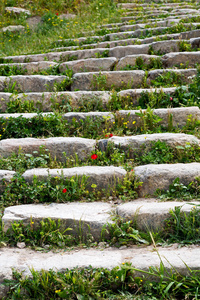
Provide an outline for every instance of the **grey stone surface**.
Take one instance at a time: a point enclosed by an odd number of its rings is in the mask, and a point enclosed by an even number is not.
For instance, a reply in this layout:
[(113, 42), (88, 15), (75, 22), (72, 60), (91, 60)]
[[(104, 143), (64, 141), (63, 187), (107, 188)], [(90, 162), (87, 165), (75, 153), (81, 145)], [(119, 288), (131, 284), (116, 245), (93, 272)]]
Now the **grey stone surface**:
[(136, 62), (138, 58), (141, 58), (145, 64), (149, 65), (152, 61), (154, 59), (159, 59), (159, 56), (153, 55), (143, 54), (139, 55), (139, 54), (137, 55), (128, 55), (124, 57), (122, 57), (119, 61), (116, 66), (116, 70), (121, 70), (127, 66), (128, 65), (135, 66)]
[(7, 31), (15, 33), (16, 32), (21, 32), (25, 30), (25, 27), (21, 25), (9, 25), (11, 26), (4, 27), (0, 30), (2, 30), (2, 32), (7, 32)]
[(28, 10), (22, 8), (16, 7), (5, 7), (5, 11), (11, 13), (18, 15), (23, 14), (27, 15), (31, 15), (31, 12)]
[[(131, 220), (136, 223), (139, 230), (146, 231), (153, 231), (155, 232), (163, 229), (165, 224), (165, 220), (170, 217), (170, 210), (174, 210), (176, 206), (177, 207), (181, 207), (181, 211), (185, 213), (189, 213), (193, 208), (195, 206), (184, 202), (171, 201), (163, 202), (159, 202), (154, 199), (137, 199), (139, 200), (132, 201), (118, 206), (116, 210), (117, 214), (121, 217), (126, 221)], [(197, 202), (192, 202), (195, 204), (200, 204)]]
[(179, 163), (175, 164), (161, 164), (157, 165), (151, 164), (148, 165), (135, 167), (135, 174), (142, 183), (143, 181), (142, 187), (139, 192), (139, 196), (142, 197), (146, 195), (153, 195), (157, 189), (166, 190), (168, 189), (170, 184), (177, 178), (179, 178), (181, 183), (187, 185), (195, 179), (195, 178), (200, 176), (200, 163), (194, 163), (183, 164)]
[(199, 37), (200, 33), (200, 29), (196, 29), (196, 30), (187, 31), (185, 32), (181, 32), (180, 37), (180, 39), (188, 39), (195, 38)]
[(30, 28), (33, 29), (40, 23), (42, 18), (39, 16), (35, 16), (27, 18), (27, 20), (26, 20)]
[(38, 180), (44, 180), (49, 176), (53, 177), (60, 176), (64, 176), (64, 178), (69, 178), (77, 176), (80, 177), (84, 176), (88, 177), (87, 182), (87, 187), (90, 191), (94, 189), (90, 186), (95, 184), (97, 190), (110, 189), (114, 190), (117, 183), (125, 177), (126, 173), (124, 169), (120, 167), (108, 166), (85, 166), (81, 167), (78, 167), (62, 169), (42, 169), (42, 168), (27, 170), (23, 175), (26, 181), (32, 182), (33, 176), (37, 176)]
[[(21, 116), (22, 117), (28, 119), (34, 118), (34, 117), (38, 116), (38, 113), (4, 113), (6, 114), (2, 113), (1, 112), (0, 117), (4, 119), (13, 118), (17, 118)], [(54, 115), (54, 113), (52, 112), (45, 112), (47, 113), (42, 113), (39, 115), (45, 116), (50, 115)]]
[(112, 223), (111, 218), (112, 207), (111, 204), (100, 202), (96, 202), (94, 203), (75, 203), (59, 204), (55, 203), (47, 204), (40, 204), (36, 205), (34, 204), (13, 206), (5, 208), (4, 215), (2, 221), (4, 225), (4, 232), (13, 227), (12, 226), (13, 222), (18, 222), (23, 221), (23, 224), (26, 225), (30, 224), (31, 220), (34, 222), (34, 229), (38, 227), (40, 222), (44, 219), (50, 218), (53, 220), (60, 220), (61, 228), (63, 230), (70, 228), (74, 230), (66, 231), (66, 235), (73, 235), (77, 236), (82, 232), (83, 237), (86, 237), (90, 232), (95, 240), (100, 240), (101, 236), (102, 228), (108, 222)]
[(14, 83), (15, 85), (15, 89), (16, 89), (20, 92), (42, 92), (54, 90), (54, 87), (55, 83), (61, 83), (65, 78), (66, 80), (66, 76), (60, 75), (62, 76), (47, 75), (49, 76), (41, 75), (16, 75), (9, 77), (5, 78), (5, 76), (0, 76), (0, 91), (3, 92), (5, 88), (12, 87)]
[(162, 91), (162, 92), (166, 94), (173, 95), (175, 93), (176, 89), (176, 87), (172, 87), (174, 88), (160, 88), (142, 89), (133, 89), (123, 90), (118, 93), (119, 96), (123, 98), (130, 97), (130, 98), (133, 102), (133, 106), (134, 104), (135, 106), (139, 105), (139, 103), (138, 101), (141, 96), (142, 93), (151, 93), (155, 92), (158, 93)]
[[(170, 119), (170, 125), (181, 128), (181, 127), (185, 126), (190, 115), (192, 119), (200, 120), (200, 109), (197, 107), (179, 107), (177, 108), (170, 108), (154, 109), (153, 111), (154, 115), (156, 115), (163, 119), (157, 125), (161, 124), (165, 127), (169, 127), (169, 118), (171, 114), (172, 116), (172, 124)], [(134, 128), (135, 126), (139, 127), (143, 125), (143, 120), (142, 122), (141, 118), (136, 114), (141, 112), (145, 113), (146, 112), (145, 108), (144, 110), (121, 110), (117, 112), (117, 117), (124, 120), (128, 121), (127, 127), (130, 128)], [(132, 123), (135, 122), (134, 124)]]
[[(135, 71), (116, 71), (108, 72), (104, 71), (99, 73), (99, 72), (77, 73), (73, 76), (73, 82), (71, 87), (72, 91), (77, 89), (82, 90), (98, 90), (99, 88), (98, 83), (103, 81), (103, 86), (105, 89), (109, 89), (113, 87), (118, 88), (126, 88), (128, 84), (129, 88), (137, 88), (142, 82), (145, 75), (144, 71), (137, 70)], [(100, 78), (101, 80), (98, 79)]]
[(109, 56), (119, 58), (121, 58), (128, 55), (141, 54), (148, 54), (149, 48), (149, 44), (145, 44), (147, 45), (142, 45), (118, 46), (110, 49), (109, 52)]
[[(120, 250), (115, 248), (99, 249), (78, 249), (70, 252), (66, 251), (61, 251), (57, 253), (50, 251), (46, 253), (38, 252), (28, 249), (4, 248), (0, 249), (0, 259), (1, 267), (0, 274), (1, 282), (5, 279), (10, 279), (12, 276), (12, 268), (22, 271), (24, 275), (30, 275), (30, 267), (37, 271), (54, 269), (52, 270), (62, 272), (67, 269), (71, 269), (76, 267), (83, 268), (87, 268), (91, 266), (94, 268), (99, 268), (101, 267), (111, 269), (124, 263), (128, 262), (132, 264), (132, 266), (143, 271), (149, 271), (150, 266), (160, 268), (160, 259), (161, 258), (167, 272), (176, 271), (183, 275), (189, 275), (190, 273), (189, 269), (194, 270), (199, 270), (200, 260), (200, 251), (199, 246), (189, 246), (180, 248), (176, 246), (161, 247), (157, 246), (156, 252), (153, 246), (146, 247), (137, 245), (129, 248)], [(136, 271), (134, 276), (148, 276), (144, 273), (140, 273)], [(156, 276), (152, 276), (151, 280), (157, 280)]]
[(24, 63), (10, 63), (9, 65), (7, 64), (0, 64), (0, 69), (5, 66), (7, 65), (11, 67), (18, 67), (16, 68), (21, 69), (23, 70), (27, 72), (25, 73), (29, 75), (35, 73), (33, 72), (38, 72), (42, 70), (44, 70), (57, 65), (58, 64), (54, 62), (40, 61), (41, 62)]
[(0, 192), (1, 194), (4, 190), (5, 188), (5, 184), (4, 186), (3, 181), (7, 182), (11, 182), (9, 181), (14, 177), (12, 176), (16, 173), (14, 171), (4, 170), (0, 170)]
[(55, 92), (33, 93), (26, 93), (14, 95), (15, 94), (0, 92), (0, 107), (2, 112), (5, 112), (7, 108), (7, 103), (11, 100), (20, 99), (20, 101), (31, 101), (35, 107), (45, 112), (51, 111), (58, 105), (66, 105), (70, 104), (74, 110), (75, 107), (76, 109), (83, 105), (91, 103), (95, 108), (99, 103), (104, 107), (106, 107), (110, 99), (110, 92), (98, 91), (78, 91), (74, 92), (66, 91), (61, 92)]
[(177, 147), (178, 146), (184, 146), (188, 143), (193, 144), (200, 145), (200, 143), (198, 139), (194, 136), (181, 133), (157, 133), (153, 134), (147, 134), (132, 136), (128, 136), (122, 137), (114, 136), (108, 139), (103, 139), (98, 141), (100, 150), (104, 152), (107, 148), (109, 142), (113, 143), (115, 147), (119, 148), (127, 152), (130, 158), (134, 158), (136, 153), (141, 153), (144, 151), (143, 147), (150, 148), (152, 142), (155, 142), (159, 140), (166, 143), (167, 144), (173, 148)]
[(161, 75), (167, 74), (169, 72), (181, 75), (182, 79), (184, 83), (191, 83), (195, 76), (196, 76), (198, 70), (190, 68), (192, 69), (161, 69), (153, 70), (148, 72), (147, 83), (147, 84), (151, 84), (152, 80), (154, 80)]
[[(151, 46), (153, 50), (157, 53), (158, 52), (159, 54), (163, 54), (173, 52), (178, 52), (179, 50), (179, 48), (180, 40), (171, 40), (167, 41), (168, 40), (164, 41), (160, 41), (151, 43)], [(190, 44), (188, 43), (190, 42), (186, 41), (184, 42)]]
[(43, 145), (45, 149), (48, 149), (50, 154), (53, 159), (55, 156), (58, 161), (65, 162), (67, 157), (77, 155), (80, 160), (84, 160), (87, 159), (91, 152), (95, 148), (96, 141), (91, 139), (78, 138), (74, 137), (55, 137), (51, 138), (44, 139), (30, 138), (10, 139), (0, 140), (0, 156), (4, 157), (8, 157), (13, 153), (18, 153), (20, 148), (23, 153), (29, 153), (33, 154), (34, 151), (39, 151), (40, 147)]
[(195, 66), (200, 63), (200, 51), (196, 51), (198, 52), (185, 52), (169, 53), (164, 55), (161, 59), (163, 63), (164, 67), (170, 67), (184, 65), (190, 68)]
[(60, 64), (59, 68), (60, 72), (63, 72), (68, 69), (68, 68), (73, 70), (74, 73), (87, 72), (105, 71), (109, 71), (112, 70), (116, 62), (117, 61), (115, 57), (112, 57), (108, 58), (92, 58), (80, 60), (73, 61), (67, 62)]
[[(106, 124), (110, 124), (110, 125), (115, 121), (114, 114), (113, 114), (109, 112), (86, 112), (88, 113), (80, 112), (81, 113), (75, 112), (70, 112), (63, 115), (64, 120), (65, 118), (68, 122), (72, 122), (73, 119), (75, 119), (80, 122), (80, 120), (85, 120), (88, 118), (95, 120), (99, 120)], [(104, 124), (100, 125), (103, 126), (103, 125)]]

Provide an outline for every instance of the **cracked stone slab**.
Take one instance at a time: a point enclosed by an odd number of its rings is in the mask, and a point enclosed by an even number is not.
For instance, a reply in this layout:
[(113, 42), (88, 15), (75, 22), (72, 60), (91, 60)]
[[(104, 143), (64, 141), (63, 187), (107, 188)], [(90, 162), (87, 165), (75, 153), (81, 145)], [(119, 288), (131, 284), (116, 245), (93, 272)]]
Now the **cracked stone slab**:
[(114, 144), (114, 148), (115, 147), (119, 148), (128, 153), (128, 154), (130, 158), (134, 158), (136, 153), (141, 153), (144, 151), (143, 147), (147, 147), (150, 148), (153, 141), (154, 142), (158, 141), (164, 142), (168, 145), (173, 148), (175, 148), (178, 146), (186, 146), (189, 142), (192, 146), (193, 144), (197, 145), (200, 145), (200, 141), (195, 136), (182, 133), (156, 133), (154, 134), (145, 134), (133, 136), (128, 136), (122, 137), (114, 136), (108, 139), (102, 139), (98, 141), (99, 147), (102, 151), (106, 151), (107, 147), (110, 142)]
[(34, 107), (45, 112), (48, 112), (54, 110), (55, 106), (63, 105), (68, 104), (73, 108), (79, 108), (79, 107), (89, 103), (95, 107), (101, 104), (105, 109), (110, 100), (111, 95), (110, 92), (102, 91), (78, 91), (74, 92), (66, 91), (61, 92), (55, 92), (33, 93), (26, 93), (14, 95), (15, 94), (0, 92), (0, 107), (2, 112), (5, 112), (7, 108), (7, 103), (11, 100), (20, 99), (20, 101), (30, 101), (33, 103)]
[(196, 64), (200, 63), (200, 51), (196, 51), (198, 52), (185, 52), (169, 53), (163, 56), (161, 59), (164, 66), (165, 67), (170, 67), (183, 65), (187, 65), (187, 67), (195, 67), (196, 65)]
[(97, 190), (108, 189), (112, 186), (112, 191), (119, 181), (123, 180), (126, 174), (126, 172), (123, 168), (119, 167), (109, 166), (84, 166), (82, 167), (77, 167), (61, 169), (45, 169), (40, 168), (28, 170), (23, 174), (23, 176), (27, 182), (32, 182), (34, 176), (37, 176), (38, 180), (45, 180), (49, 176), (54, 177), (61, 176), (61, 175), (65, 178), (69, 178), (78, 176), (80, 178), (84, 176), (88, 177), (87, 182), (87, 188), (91, 190), (92, 189), (91, 184), (95, 184)]
[[(200, 120), (200, 110), (199, 108), (194, 106), (195, 107), (187, 107), (167, 108), (155, 109), (153, 110), (153, 114), (161, 118), (162, 120), (157, 124), (159, 125), (160, 124), (165, 127), (169, 127), (169, 120), (171, 114), (172, 120), (170, 120), (170, 124), (175, 127), (179, 127), (180, 128), (186, 125), (188, 118), (192, 118), (196, 120)], [(121, 110), (117, 112), (116, 113), (117, 118), (122, 121), (122, 119), (127, 122), (127, 127), (130, 128), (135, 128), (135, 126), (139, 127), (143, 125), (143, 120), (136, 114), (139, 113), (144, 113), (148, 110), (144, 109), (140, 110)]]
[(175, 209), (177, 207), (181, 207), (181, 212), (188, 214), (195, 206), (195, 204), (199, 205), (199, 202), (193, 202), (194, 205), (191, 205), (185, 202), (171, 201), (163, 202), (159, 202), (154, 199), (147, 199), (143, 198), (145, 199), (140, 199), (133, 201), (117, 206), (116, 213), (122, 218), (127, 221), (131, 220), (136, 223), (139, 230), (146, 231), (152, 230), (155, 232), (163, 229), (165, 225), (165, 220), (171, 216), (170, 211)]
[(60, 83), (67, 78), (65, 77), (67, 76), (60, 75), (62, 76), (47, 75), (49, 76), (41, 75), (15, 75), (17, 76), (12, 76), (8, 78), (4, 76), (0, 76), (0, 91), (3, 92), (5, 88), (8, 88), (8, 86), (13, 86), (11, 85), (15, 84), (15, 89), (16, 89), (20, 92), (44, 92), (53, 90), (55, 83), (59, 84)]
[(60, 204), (56, 203), (46, 204), (38, 204), (20, 205), (8, 207), (5, 209), (2, 221), (4, 225), (4, 232), (12, 228), (12, 223), (22, 221), (25, 226), (29, 225), (32, 220), (34, 229), (38, 228), (40, 223), (44, 219), (50, 218), (53, 220), (60, 220), (61, 230), (65, 230), (70, 227), (72, 230), (66, 232), (66, 234), (78, 236), (80, 233), (80, 225), (82, 234), (85, 238), (90, 232), (96, 241), (101, 239), (101, 235), (102, 229), (108, 222), (112, 224), (111, 215), (112, 209), (113, 209), (111, 204), (100, 202), (93, 203), (74, 203)]
[(3, 181), (7, 182), (11, 182), (10, 181), (13, 177), (15, 173), (14, 171), (4, 170), (0, 170), (0, 192), (1, 194), (4, 190), (5, 186), (3, 185)]
[(34, 151), (39, 151), (42, 145), (46, 149), (48, 149), (50, 154), (53, 159), (55, 156), (58, 161), (65, 162), (67, 157), (69, 157), (77, 155), (81, 161), (87, 159), (92, 151), (95, 149), (96, 141), (91, 139), (72, 137), (54, 137), (52, 138), (43, 139), (31, 138), (7, 139), (0, 141), (0, 157), (7, 157), (14, 153), (18, 153), (20, 148), (23, 153), (29, 153), (34, 155)]
[(181, 183), (187, 185), (195, 179), (195, 178), (200, 176), (200, 163), (194, 163), (183, 164), (182, 163), (172, 164), (160, 164), (158, 165), (154, 164), (150, 164), (142, 166), (135, 167), (135, 175), (138, 177), (139, 181), (143, 182), (142, 186), (139, 192), (139, 197), (143, 197), (146, 195), (153, 195), (156, 191), (158, 189), (164, 190), (168, 190), (170, 184), (172, 184), (175, 179), (179, 178)]
[(98, 90), (98, 86), (99, 82), (101, 79), (105, 82), (104, 86), (108, 89), (113, 87), (114, 86), (117, 88), (121, 88), (125, 87), (129, 85), (133, 88), (137, 88), (138, 86), (142, 84), (145, 73), (144, 71), (137, 70), (135, 71), (114, 71), (108, 72), (104, 71), (99, 73), (99, 72), (77, 73), (73, 76), (73, 82), (71, 88), (73, 90), (79, 89), (80, 90)]
[(193, 79), (197, 74), (197, 69), (162, 69), (156, 69), (158, 70), (153, 70), (148, 72), (147, 83), (147, 84), (151, 84), (152, 82), (152, 80), (156, 80), (160, 75), (162, 75), (166, 74), (170, 72), (170, 73), (174, 73), (181, 76), (183, 81), (186, 83), (191, 83)]
[(108, 58), (91, 58), (80, 60), (65, 62), (60, 64), (59, 68), (60, 72), (64, 72), (65, 71), (69, 68), (69, 69), (73, 70), (73, 73), (88, 72), (104, 71), (108, 71), (112, 70), (115, 65), (117, 61), (118, 60), (114, 57), (110, 57)]

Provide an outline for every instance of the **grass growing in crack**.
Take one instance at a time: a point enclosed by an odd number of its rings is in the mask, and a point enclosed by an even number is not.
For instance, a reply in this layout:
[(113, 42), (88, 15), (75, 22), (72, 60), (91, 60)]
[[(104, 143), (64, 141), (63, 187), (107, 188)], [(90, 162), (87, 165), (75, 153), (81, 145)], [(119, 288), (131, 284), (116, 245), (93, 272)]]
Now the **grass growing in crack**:
[(158, 69), (162, 69), (163, 67), (162, 62), (160, 58), (150, 58), (149, 62), (147, 63), (145, 63), (145, 60), (141, 57), (137, 57), (135, 63), (135, 65), (128, 65), (125, 67), (121, 69), (124, 70), (142, 70), (146, 71), (147, 70)]

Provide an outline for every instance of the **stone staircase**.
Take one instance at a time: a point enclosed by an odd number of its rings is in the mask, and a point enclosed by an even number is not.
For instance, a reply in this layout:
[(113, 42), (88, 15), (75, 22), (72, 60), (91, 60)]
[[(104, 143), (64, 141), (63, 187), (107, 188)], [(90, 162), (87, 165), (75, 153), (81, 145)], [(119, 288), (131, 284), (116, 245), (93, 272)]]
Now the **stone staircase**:
[[(192, 83), (197, 73), (196, 64), (200, 63), (200, 34), (199, 23), (186, 21), (190, 18), (200, 16), (200, 7), (197, 3), (197, 10), (189, 1), (177, 3), (166, 3), (158, 4), (156, 0), (153, 10), (148, 0), (143, 3), (129, 2), (131, 3), (118, 3), (119, 7), (122, 11), (121, 23), (101, 26), (112, 31), (102, 36), (92, 36), (92, 31), (77, 39), (74, 46), (68, 46), (72, 40), (55, 41), (56, 48), (52, 48), (50, 52), (41, 54), (2, 57), (0, 67), (18, 68), (24, 75), (0, 76), (1, 117), (5, 119), (22, 117), (32, 120), (38, 113), (6, 113), (9, 102), (18, 99), (32, 102), (36, 110), (39, 106), (43, 116), (55, 115), (53, 104), (60, 105), (64, 101), (70, 103), (73, 111), (62, 114), (62, 118), (70, 124), (75, 119), (79, 122), (89, 119), (93, 121), (101, 119), (103, 127), (106, 119), (111, 133), (113, 124), (117, 120), (126, 120), (125, 126), (130, 132), (126, 135), (105, 137), (99, 140), (80, 137), (74, 133), (70, 136), (56, 136), (45, 138), (30, 137), (2, 139), (0, 143), (0, 158), (8, 158), (19, 152), (35, 155), (43, 145), (51, 156), (61, 163), (61, 169), (34, 168), (26, 170), (22, 175), (26, 183), (32, 183), (36, 176), (38, 180), (47, 181), (49, 177), (78, 178), (88, 177), (87, 188), (91, 191), (95, 186), (96, 191), (109, 190), (115, 191), (118, 183), (123, 181), (126, 176), (132, 172), (142, 184), (138, 190), (138, 198), (124, 203), (118, 199), (113, 200), (112, 195), (103, 201), (77, 201), (70, 203), (26, 204), (6, 207), (3, 214), (4, 232), (12, 227), (13, 221), (22, 222), (26, 225), (39, 222), (46, 218), (60, 220), (63, 228), (72, 227), (71, 234), (76, 236), (80, 223), (83, 236), (92, 235), (98, 247), (87, 249), (79, 248), (71, 251), (43, 252), (27, 249), (0, 247), (0, 283), (5, 279), (12, 279), (12, 267), (29, 275), (32, 267), (36, 270), (51, 269), (61, 271), (67, 268), (90, 266), (112, 268), (125, 262), (131, 262), (135, 268), (147, 271), (151, 265), (159, 267), (160, 261), (154, 246), (138, 245), (116, 248), (100, 242), (103, 228), (109, 223), (113, 223), (113, 216), (121, 217), (125, 221), (136, 221), (138, 229), (144, 231), (156, 231), (163, 228), (165, 220), (170, 216), (169, 211), (180, 205), (183, 212), (188, 213), (194, 208), (185, 201), (159, 201), (155, 196), (156, 189), (167, 190), (178, 176), (182, 184), (187, 185), (200, 175), (200, 162), (165, 164), (152, 164), (136, 166), (131, 171), (122, 166), (100, 165), (85, 165), (95, 151), (105, 152), (112, 141), (114, 148), (124, 152), (127, 157), (134, 160), (136, 154), (142, 155), (143, 147), (150, 147), (151, 143), (158, 141), (164, 142), (173, 149), (190, 145), (200, 146), (200, 140), (192, 134), (170, 132), (169, 115), (172, 115), (172, 125), (180, 129), (186, 125), (189, 117), (200, 121), (200, 111), (198, 106), (155, 108), (154, 115), (162, 119), (160, 123), (166, 130), (160, 133), (135, 134), (133, 129), (142, 127), (142, 118), (138, 114), (147, 112), (147, 109), (109, 110), (109, 104), (114, 94), (120, 102), (128, 97), (131, 107), (137, 108), (141, 95), (160, 92), (173, 98), (177, 87), (156, 87), (153, 82), (161, 76), (170, 72), (179, 75), (186, 89), (188, 84)], [(172, 266), (182, 274), (187, 274), (189, 268), (193, 270), (199, 269), (200, 259), (200, 251), (198, 246), (193, 245), (180, 248), (178, 244), (165, 247), (157, 247), (168, 271)], [(55, 91), (55, 84), (60, 84), (68, 77), (64, 75), (39, 75), (50, 68), (57, 68), (61, 73), (72, 69), (72, 79), (63, 90)], [(102, 104), (102, 111), (76, 111), (83, 101)], [(4, 191), (3, 181), (9, 182), (17, 172), (4, 169), (0, 171), (0, 194)], [(142, 59), (146, 66), (151, 66), (152, 60), (160, 63), (161, 69), (133, 70), (138, 60)], [(78, 159), (80, 166), (65, 168), (66, 161), (71, 158)], [(181, 32), (169, 33), (178, 23), (187, 27), (187, 31)], [(6, 295), (6, 288), (0, 284), (0, 298)], [(8, 88), (14, 85), (16, 92), (12, 93)], [(122, 70), (128, 65), (131, 70)], [(96, 39), (96, 43), (90, 43), (91, 39)], [(194, 205), (199, 203), (194, 201)]]

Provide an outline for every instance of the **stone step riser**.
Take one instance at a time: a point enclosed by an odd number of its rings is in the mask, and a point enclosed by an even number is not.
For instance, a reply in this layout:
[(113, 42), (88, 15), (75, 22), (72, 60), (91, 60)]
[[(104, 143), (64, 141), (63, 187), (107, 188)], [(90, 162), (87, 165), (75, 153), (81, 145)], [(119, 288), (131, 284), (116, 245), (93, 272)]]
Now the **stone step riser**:
[(96, 104), (101, 103), (105, 110), (110, 100), (110, 92), (96, 91), (91, 92), (89, 91), (84, 91), (68, 92), (64, 91), (62, 92), (55, 92), (49, 93), (51, 92), (37, 93), (26, 93), (14, 95), (10, 93), (0, 93), (0, 97), (1, 101), (0, 105), (2, 112), (5, 112), (7, 108), (7, 104), (11, 101), (15, 101), (17, 99), (22, 102), (29, 101), (34, 104), (34, 107), (45, 112), (53, 111), (57, 106), (61, 106), (66, 104), (70, 104), (73, 109), (77, 109), (85, 103), (94, 103)]
[(185, 147), (187, 144), (199, 146), (200, 144), (200, 140), (195, 137), (196, 136), (179, 133), (157, 133), (153, 134), (147, 134), (131, 136), (122, 137), (114, 136), (108, 139), (103, 139), (98, 142), (100, 150), (105, 152), (107, 148), (110, 143), (112, 143), (116, 149), (117, 148), (118, 148), (124, 151), (128, 154), (129, 158), (135, 158), (135, 156), (139, 154), (141, 155), (147, 148), (151, 149), (151, 144), (156, 142), (159, 141), (163, 142), (170, 146), (172, 149), (178, 147), (176, 146), (180, 146)]
[(66, 78), (67, 77), (62, 75), (60, 76), (55, 76), (51, 75), (47, 76), (41, 75), (18, 75), (10, 77), (0, 76), (0, 92), (4, 92), (6, 90), (14, 89), (20, 92), (39, 92), (54, 91), (55, 87), (56, 83), (58, 85), (62, 83)]
[(139, 181), (143, 182), (142, 187), (139, 192), (139, 197), (143, 197), (147, 195), (154, 195), (157, 189), (164, 190), (166, 191), (176, 178), (179, 178), (181, 183), (187, 185), (192, 182), (195, 178), (200, 176), (200, 163), (195, 163), (183, 164), (177, 163), (179, 164), (165, 164), (155, 165), (151, 164), (144, 166), (139, 166), (135, 168), (135, 175), (138, 177)]

